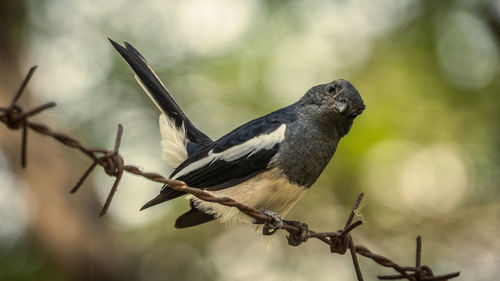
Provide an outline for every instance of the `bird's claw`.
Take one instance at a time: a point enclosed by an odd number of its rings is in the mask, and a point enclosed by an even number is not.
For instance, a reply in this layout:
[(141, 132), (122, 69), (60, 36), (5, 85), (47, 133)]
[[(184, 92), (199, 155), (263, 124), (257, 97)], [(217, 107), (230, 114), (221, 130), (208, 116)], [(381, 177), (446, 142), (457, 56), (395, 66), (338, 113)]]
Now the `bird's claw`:
[(261, 213), (270, 217), (273, 219), (273, 223), (266, 222), (264, 223), (263, 230), (263, 235), (273, 235), (279, 229), (283, 227), (283, 221), (280, 215), (272, 211), (266, 209), (262, 209), (264, 210), (261, 210)]
[(273, 223), (265, 222), (263, 228), (263, 235), (273, 235), (279, 229), (283, 227), (284, 223), (297, 227), (300, 231), (298, 235), (291, 234), (287, 236), (288, 244), (292, 246), (297, 246), (307, 241), (309, 233), (308, 225), (304, 223), (297, 221), (293, 221), (283, 220), (280, 215), (272, 211), (265, 209), (260, 211), (265, 215), (269, 216), (273, 219)]
[(299, 228), (300, 232), (298, 235), (295, 235), (291, 234), (287, 236), (288, 244), (292, 246), (297, 246), (307, 241), (308, 239), (309, 232), (308, 225), (305, 223), (297, 221), (285, 221), (287, 224), (292, 225), (298, 228)]

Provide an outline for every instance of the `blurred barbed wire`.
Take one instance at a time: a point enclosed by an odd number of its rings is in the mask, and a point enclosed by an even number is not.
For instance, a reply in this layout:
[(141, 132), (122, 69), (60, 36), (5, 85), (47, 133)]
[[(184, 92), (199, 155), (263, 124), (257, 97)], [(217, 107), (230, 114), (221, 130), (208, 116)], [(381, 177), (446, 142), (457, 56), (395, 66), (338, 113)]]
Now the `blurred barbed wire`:
[(416, 242), (416, 257), (414, 266), (402, 266), (388, 258), (372, 252), (366, 247), (355, 244), (350, 232), (362, 224), (361, 220), (353, 221), (364, 194), (359, 195), (350, 213), (343, 229), (332, 232), (316, 232), (309, 229), (305, 223), (285, 220), (277, 222), (276, 218), (257, 209), (240, 203), (228, 197), (217, 197), (204, 190), (187, 186), (184, 182), (170, 179), (156, 173), (141, 171), (138, 167), (131, 165), (125, 165), (123, 158), (119, 153), (123, 127), (119, 124), (113, 151), (102, 148), (91, 148), (83, 145), (77, 140), (69, 135), (54, 131), (46, 125), (28, 120), (33, 116), (57, 105), (53, 102), (46, 103), (26, 111), (20, 106), (18, 102), (37, 67), (32, 66), (8, 107), (0, 107), (0, 122), (4, 123), (10, 130), (22, 129), (21, 163), (22, 167), (27, 167), (27, 155), (26, 151), (29, 129), (43, 135), (51, 137), (66, 146), (78, 149), (93, 161), (89, 168), (84, 172), (70, 192), (75, 194), (97, 165), (102, 167), (108, 176), (115, 177), (113, 185), (99, 215), (104, 216), (108, 210), (121, 179), (125, 171), (160, 183), (168, 184), (171, 188), (191, 194), (202, 200), (236, 208), (243, 213), (255, 219), (257, 223), (264, 224), (263, 235), (272, 235), (280, 228), (290, 233), (287, 237), (289, 245), (297, 246), (305, 242), (310, 238), (315, 238), (329, 245), (331, 253), (343, 255), (349, 250), (351, 255), (357, 278), (361, 281), (363, 278), (357, 256), (358, 254), (370, 259), (382, 266), (394, 269), (399, 274), (393, 275), (382, 275), (376, 276), (381, 280), (391, 280), (404, 279), (412, 281), (448, 280), (459, 276), (460, 272), (456, 272), (435, 276), (431, 268), (426, 265), (422, 265), (422, 238), (418, 236)]

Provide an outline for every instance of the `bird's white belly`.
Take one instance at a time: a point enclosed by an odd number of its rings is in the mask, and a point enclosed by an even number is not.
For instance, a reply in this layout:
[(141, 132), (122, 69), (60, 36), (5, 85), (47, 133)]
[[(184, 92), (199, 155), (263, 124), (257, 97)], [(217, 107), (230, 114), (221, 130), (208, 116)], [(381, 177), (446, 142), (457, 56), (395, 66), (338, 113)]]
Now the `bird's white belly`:
[[(211, 194), (218, 197), (229, 197), (243, 204), (257, 208), (270, 210), (279, 214), (283, 217), (288, 213), (295, 204), (303, 195), (306, 190), (304, 187), (290, 183), (286, 177), (277, 168), (263, 172), (237, 185), (217, 191), (210, 191)], [(215, 215), (219, 221), (229, 224), (234, 224), (242, 222), (247, 223), (253, 223), (254, 219), (240, 212), (237, 208), (224, 206), (219, 204), (202, 201), (190, 195), (188, 198), (194, 200), (194, 205), (205, 213)]]

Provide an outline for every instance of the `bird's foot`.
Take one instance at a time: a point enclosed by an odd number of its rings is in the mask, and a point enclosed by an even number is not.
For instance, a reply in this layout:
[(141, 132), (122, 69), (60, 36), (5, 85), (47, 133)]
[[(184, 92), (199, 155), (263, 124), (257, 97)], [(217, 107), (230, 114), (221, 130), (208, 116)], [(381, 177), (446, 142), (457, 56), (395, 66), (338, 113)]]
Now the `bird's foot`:
[(263, 235), (273, 235), (279, 229), (283, 227), (283, 221), (280, 215), (272, 211), (265, 209), (261, 209), (261, 213), (270, 217), (273, 219), (273, 223), (266, 222), (264, 223), (263, 230)]
[(291, 234), (287, 236), (288, 244), (292, 246), (297, 246), (307, 241), (309, 234), (309, 232), (308, 225), (305, 223), (297, 221), (289, 221), (285, 220), (284, 222), (287, 224), (292, 225), (298, 228), (299, 228), (300, 232), (298, 235), (295, 235)]

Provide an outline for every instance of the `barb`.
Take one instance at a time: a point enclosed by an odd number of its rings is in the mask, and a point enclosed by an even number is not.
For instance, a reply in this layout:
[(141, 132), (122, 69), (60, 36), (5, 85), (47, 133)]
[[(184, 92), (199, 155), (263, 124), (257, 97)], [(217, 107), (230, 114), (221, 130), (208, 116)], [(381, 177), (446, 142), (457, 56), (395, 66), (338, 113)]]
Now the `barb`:
[(9, 107), (13, 107), (17, 102), (23, 93), (32, 76), (36, 70), (38, 66), (36, 65), (35, 65), (31, 67), (27, 75), (21, 84), (21, 85), (13, 99)]
[[(97, 165), (101, 166), (108, 175), (115, 178), (113, 185), (101, 211), (100, 216), (105, 215), (112, 201), (124, 172), (140, 176), (156, 182), (168, 184), (171, 188), (191, 194), (202, 200), (236, 208), (243, 213), (262, 223), (273, 223), (274, 219), (255, 208), (240, 203), (228, 197), (216, 197), (204, 190), (187, 186), (184, 182), (166, 178), (159, 174), (141, 171), (137, 166), (125, 165), (122, 157), (119, 153), (120, 144), (123, 131), (123, 127), (119, 125), (113, 151), (100, 148), (90, 148), (83, 145), (77, 140), (65, 134), (54, 131), (44, 124), (36, 123), (28, 119), (47, 109), (54, 107), (55, 103), (44, 104), (27, 111), (23, 111), (18, 102), (37, 67), (33, 66), (29, 71), (16, 94), (7, 108), (0, 107), (0, 123), (4, 123), (11, 130), (23, 129), (22, 138), (21, 161), (23, 168), (26, 167), (26, 150), (29, 129), (41, 134), (52, 138), (64, 145), (77, 149), (89, 157), (93, 162), (78, 180), (69, 193), (76, 193)], [(451, 279), (459, 276), (459, 272), (434, 276), (431, 268), (421, 263), (422, 247), (421, 237), (417, 236), (416, 256), (415, 267), (404, 267), (383, 256), (373, 253), (364, 246), (356, 245), (351, 237), (350, 232), (363, 223), (359, 220), (354, 222), (353, 221), (364, 195), (362, 192), (358, 197), (350, 213), (343, 229), (335, 232), (317, 232), (307, 229), (305, 223), (285, 221), (279, 228), (289, 232), (288, 240), (290, 245), (296, 246), (312, 238), (319, 240), (328, 245), (332, 253), (343, 255), (349, 248), (358, 281), (362, 281), (363, 277), (357, 257), (358, 254), (372, 260), (381, 266), (394, 269), (398, 274), (378, 276), (380, 280), (393, 280), (404, 279), (412, 281), (442, 281)]]

